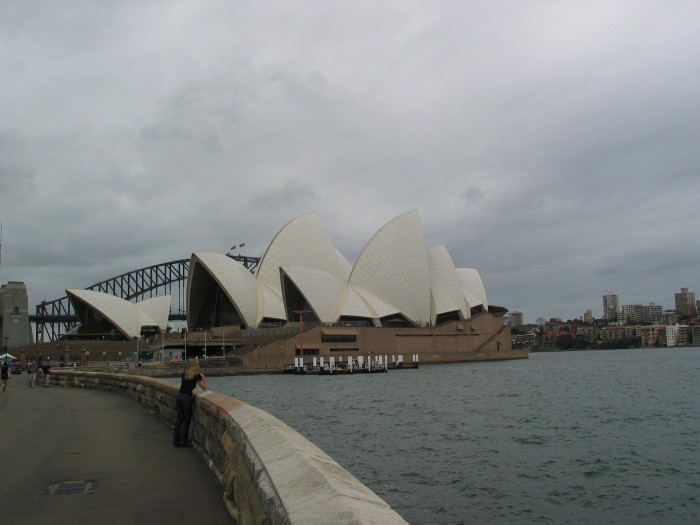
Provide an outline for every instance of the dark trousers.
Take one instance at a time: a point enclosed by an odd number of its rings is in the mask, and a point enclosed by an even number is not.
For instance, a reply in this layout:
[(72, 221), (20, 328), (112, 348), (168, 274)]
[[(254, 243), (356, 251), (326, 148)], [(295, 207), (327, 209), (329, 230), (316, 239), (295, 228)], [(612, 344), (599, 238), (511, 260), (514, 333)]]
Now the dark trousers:
[(173, 444), (176, 446), (185, 446), (188, 442), (188, 436), (193, 408), (193, 397), (183, 393), (178, 393), (176, 400), (177, 416), (173, 436)]

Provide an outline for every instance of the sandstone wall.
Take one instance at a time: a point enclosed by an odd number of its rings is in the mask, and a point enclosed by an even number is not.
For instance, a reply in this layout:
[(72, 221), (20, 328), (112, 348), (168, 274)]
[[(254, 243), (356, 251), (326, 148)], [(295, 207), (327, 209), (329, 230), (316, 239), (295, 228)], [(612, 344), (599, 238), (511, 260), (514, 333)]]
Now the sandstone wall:
[[(383, 525), (406, 524), (404, 520), (382, 500), (317, 447), (291, 428), (266, 412), (224, 395), (212, 391), (198, 394), (190, 434), (191, 438), (221, 482), (224, 500), (235, 522), (241, 525), (284, 524), (299, 525), (332, 524), (372, 524)], [(178, 384), (167, 380), (130, 375), (66, 370), (52, 370), (51, 382), (62, 386), (97, 389), (124, 394), (146, 406), (168, 424), (173, 425), (176, 417), (175, 402)], [(172, 446), (169, 435), (162, 446)]]

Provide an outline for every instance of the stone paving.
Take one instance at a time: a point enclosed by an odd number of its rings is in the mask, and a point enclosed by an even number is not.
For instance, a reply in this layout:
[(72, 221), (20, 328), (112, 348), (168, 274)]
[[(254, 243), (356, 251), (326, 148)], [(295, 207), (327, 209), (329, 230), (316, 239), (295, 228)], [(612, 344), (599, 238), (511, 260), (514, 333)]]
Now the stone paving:
[(27, 374), (12, 376), (5, 392), (0, 391), (0, 452), (2, 459), (0, 473), (0, 522), (14, 525), (33, 524), (169, 524), (173, 523), (204, 524), (234, 523), (222, 499), (222, 490), (215, 476), (195, 449), (172, 447), (172, 430), (143, 406), (126, 397), (111, 393), (54, 386), (29, 388)]

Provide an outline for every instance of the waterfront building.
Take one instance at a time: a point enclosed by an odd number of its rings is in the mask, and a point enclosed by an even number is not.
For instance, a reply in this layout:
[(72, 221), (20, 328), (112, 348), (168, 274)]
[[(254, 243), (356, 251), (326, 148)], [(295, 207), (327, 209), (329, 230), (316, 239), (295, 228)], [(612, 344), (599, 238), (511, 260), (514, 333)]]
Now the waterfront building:
[(587, 309), (584, 313), (583, 318), (584, 322), (590, 324), (594, 323), (593, 322), (593, 314), (591, 309)]
[(682, 316), (692, 316), (697, 314), (695, 295), (694, 291), (689, 293), (688, 288), (681, 288), (680, 293), (674, 294), (675, 304), (675, 309), (676, 313)]
[[(510, 332), (503, 319), (506, 309), (489, 304), (481, 277), (475, 268), (456, 268), (445, 245), (427, 247), (418, 211), (414, 210), (400, 215), (383, 226), (367, 243), (353, 265), (335, 248), (316, 214), (305, 214), (291, 221), (276, 234), (261, 259), (256, 273), (252, 274), (240, 263), (222, 254), (207, 252), (192, 253), (189, 268), (187, 298), (188, 326), (190, 330), (210, 330), (215, 327), (228, 327), (239, 330), (241, 346), (235, 349), (246, 367), (279, 366), (292, 363), (294, 356), (345, 357), (370, 353), (403, 356), (420, 355), (421, 362), (439, 362), (499, 358), (526, 357), (512, 352)], [(263, 331), (273, 326), (281, 327), (277, 337), (262, 338)]]
[(30, 344), (33, 340), (29, 321), (28, 296), (26, 287), (23, 282), (11, 281), (0, 287), (0, 343), (3, 353), (15, 347)]
[(619, 299), (618, 295), (611, 292), (609, 292), (603, 296), (603, 318), (608, 321), (617, 321), (620, 312), (619, 307)]
[(644, 347), (651, 347), (655, 346), (659, 344), (660, 332), (663, 326), (656, 324), (652, 325), (636, 326), (636, 332), (641, 341), (641, 345)]
[(523, 316), (521, 312), (516, 311), (512, 311), (505, 316), (505, 319), (507, 323), (511, 328), (515, 328), (523, 325)]
[(610, 325), (601, 330), (601, 340), (616, 340), (623, 339), (628, 337), (627, 326), (617, 325)]
[(600, 329), (596, 328), (592, 326), (583, 326), (578, 328), (576, 335), (576, 338), (579, 339), (584, 340), (588, 342), (592, 342), (600, 338)]
[(643, 305), (638, 304), (632, 305), (623, 305), (622, 308), (621, 321), (624, 323), (639, 324), (642, 320)]
[(524, 334), (516, 334), (514, 340), (516, 345), (523, 346), (531, 346), (535, 343), (536, 339), (536, 334), (533, 332), (529, 332)]
[(694, 346), (700, 346), (700, 325), (695, 325), (691, 326), (691, 344)]
[(572, 335), (576, 335), (578, 328), (578, 322), (570, 320), (566, 321), (563, 321), (559, 318), (551, 318), (550, 320), (544, 323), (545, 332), (553, 332), (557, 333), (562, 332), (567, 332)]
[(672, 325), (677, 323), (679, 316), (675, 310), (665, 310), (661, 316), (660, 324), (667, 325)]
[(642, 307), (642, 315), (641, 320), (642, 322), (651, 323), (657, 324), (662, 322), (663, 311), (663, 307), (652, 302), (647, 305)]
[(682, 346), (687, 346), (689, 343), (689, 333), (690, 331), (688, 325), (672, 324), (665, 327), (665, 341), (667, 347)]

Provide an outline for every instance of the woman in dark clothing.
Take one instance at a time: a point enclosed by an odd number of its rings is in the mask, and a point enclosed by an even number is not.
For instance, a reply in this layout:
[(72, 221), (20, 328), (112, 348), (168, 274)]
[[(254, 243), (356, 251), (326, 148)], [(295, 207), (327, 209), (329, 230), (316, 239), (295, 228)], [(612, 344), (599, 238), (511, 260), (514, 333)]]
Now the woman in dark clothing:
[(181, 377), (181, 385), (176, 399), (177, 417), (174, 429), (173, 440), (174, 447), (191, 447), (188, 438), (189, 428), (192, 415), (194, 398), (193, 391), (197, 384), (203, 390), (207, 389), (206, 381), (204, 375), (200, 372), (199, 361), (194, 359), (190, 359), (187, 368)]
[(1, 373), (2, 391), (6, 391), (7, 382), (10, 376), (9, 367), (7, 363), (7, 361), (3, 361), (1, 369)]

